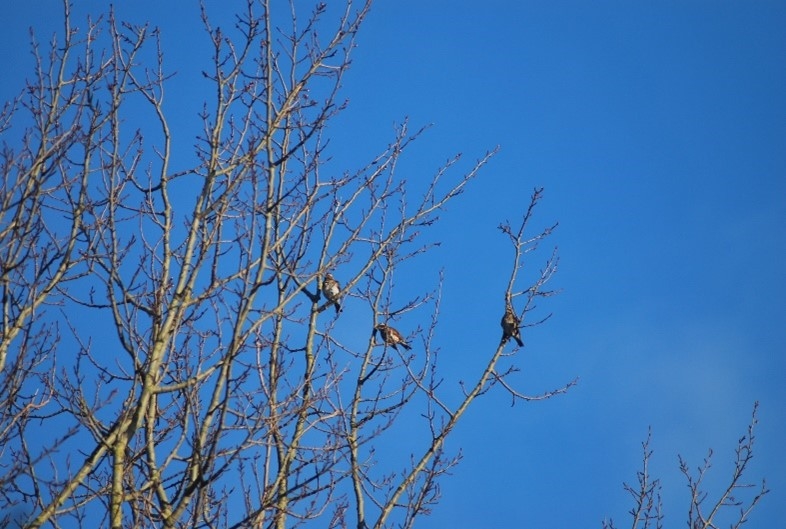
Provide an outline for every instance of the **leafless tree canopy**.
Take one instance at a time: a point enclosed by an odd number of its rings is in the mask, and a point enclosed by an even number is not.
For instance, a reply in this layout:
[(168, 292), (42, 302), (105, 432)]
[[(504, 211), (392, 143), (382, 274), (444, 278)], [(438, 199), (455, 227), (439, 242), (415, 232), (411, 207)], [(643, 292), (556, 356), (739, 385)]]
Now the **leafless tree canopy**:
[[(0, 114), (2, 191), (0, 195), (0, 525), (15, 527), (296, 527), (410, 527), (440, 499), (439, 480), (459, 459), (443, 445), (468, 407), (490, 388), (507, 392), (514, 401), (548, 398), (572, 385), (534, 396), (512, 384), (514, 342), (493, 340), (480, 354), (486, 361), (471, 380), (443, 382), (434, 335), (439, 313), (439, 283), (409, 300), (396, 293), (396, 269), (430, 249), (420, 235), (437, 221), (439, 211), (462, 192), (494, 152), (463, 168), (457, 157), (410, 183), (397, 172), (397, 162), (420, 133), (402, 125), (388, 144), (352, 169), (328, 170), (327, 124), (345, 105), (338, 94), (357, 32), (371, 2), (347, 0), (342, 7), (250, 0), (230, 28), (214, 26), (205, 9), (203, 37), (213, 51), (204, 61), (200, 131), (180, 131), (166, 112), (175, 65), (169, 64), (157, 28), (118, 21), (113, 13), (78, 22), (65, 5), (62, 32), (49, 42), (34, 41), (34, 66), (26, 87)], [(532, 230), (530, 220), (542, 191), (536, 190), (520, 222), (499, 226), (511, 245), (510, 280), (499, 291), (500, 316), (511, 303), (522, 326), (538, 324), (527, 317), (557, 268), (556, 254), (546, 255), (541, 272), (525, 285), (519, 274), (524, 259), (552, 230)], [(423, 423), (406, 451), (397, 448), (394, 425), (405, 414)], [(371, 332), (381, 322), (397, 329), (406, 349)], [(358, 320), (354, 337), (332, 332), (337, 318)], [(410, 311), (429, 324), (410, 329), (396, 324)], [(322, 284), (329, 272), (339, 284)]]
[[(757, 422), (758, 403), (754, 403), (751, 420), (746, 433), (738, 441), (735, 453), (734, 467), (731, 476), (724, 481), (725, 487), (718, 492), (709, 490), (703, 481), (710, 469), (713, 453), (711, 449), (701, 465), (693, 472), (686, 460), (679, 456), (679, 468), (687, 481), (690, 497), (687, 518), (687, 528), (692, 529), (716, 529), (728, 527), (732, 529), (741, 529), (754, 509), (769, 491), (764, 480), (758, 485), (748, 482), (746, 477), (754, 453), (755, 429)], [(665, 516), (661, 496), (662, 485), (659, 479), (652, 476), (650, 465), (653, 452), (650, 447), (651, 432), (643, 443), (642, 469), (636, 473), (637, 481), (635, 485), (624, 484), (625, 491), (629, 493), (633, 501), (633, 507), (629, 512), (632, 519), (631, 529), (662, 529)], [(617, 529), (612, 519), (603, 522), (603, 529)]]

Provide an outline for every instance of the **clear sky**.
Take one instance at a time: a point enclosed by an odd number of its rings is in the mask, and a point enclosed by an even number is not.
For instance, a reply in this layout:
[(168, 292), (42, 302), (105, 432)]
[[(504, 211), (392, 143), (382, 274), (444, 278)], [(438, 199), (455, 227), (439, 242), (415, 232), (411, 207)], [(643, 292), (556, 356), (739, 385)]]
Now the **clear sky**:
[[(786, 518), (786, 162), (786, 2), (729, 0), (634, 1), (525, 1), (397, 0), (377, 3), (361, 32), (344, 90), (351, 106), (333, 125), (337, 156), (365, 160), (391, 139), (394, 124), (408, 117), (413, 125), (435, 124), (406, 158), (406, 169), (427, 178), (439, 164), (457, 151), (474, 160), (498, 144), (502, 149), (465, 194), (450, 206), (437, 235), (445, 242), (423, 265), (424, 271), (444, 267), (446, 280), (439, 337), (443, 356), (464, 367), (499, 340), (499, 298), (507, 280), (510, 252), (496, 225), (521, 216), (533, 186), (545, 186), (545, 198), (536, 218), (541, 225), (560, 222), (551, 240), (562, 255), (556, 285), (563, 291), (543, 306), (555, 315), (544, 326), (526, 331), (518, 383), (532, 395), (579, 377), (579, 385), (568, 394), (543, 403), (510, 405), (504, 394), (485, 396), (471, 411), (447, 448), (461, 449), (465, 460), (442, 485), (444, 500), (419, 527), (530, 527), (534, 528), (597, 527), (606, 515), (626, 527), (631, 503), (621, 484), (634, 481), (640, 462), (640, 443), (652, 426), (652, 472), (663, 479), (666, 527), (684, 525), (689, 492), (676, 464), (679, 453), (696, 468), (710, 447), (715, 450), (713, 476), (723, 483), (730, 474), (737, 439), (744, 434), (754, 400), (761, 401), (756, 454), (749, 478), (766, 477), (772, 492), (755, 511), (750, 527), (779, 527)], [(4, 99), (17, 91), (32, 62), (25, 50), (29, 25), (51, 30), (59, 2), (11, 2), (3, 7), (4, 31), (0, 36), (0, 93)], [(148, 2), (122, 4), (120, 14), (161, 26), (176, 69), (194, 59), (189, 24), (198, 24), (198, 7)], [(52, 16), (42, 17), (43, 5), (52, 4)], [(98, 9), (102, 1), (82, 4)]]

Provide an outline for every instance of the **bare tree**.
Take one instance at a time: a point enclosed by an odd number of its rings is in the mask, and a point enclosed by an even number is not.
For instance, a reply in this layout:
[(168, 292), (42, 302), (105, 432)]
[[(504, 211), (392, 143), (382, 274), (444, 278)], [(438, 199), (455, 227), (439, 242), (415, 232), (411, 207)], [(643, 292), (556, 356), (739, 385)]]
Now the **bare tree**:
[[(546, 399), (574, 384), (533, 396), (512, 385), (516, 347), (506, 339), (543, 320), (529, 321), (536, 301), (553, 293), (545, 287), (558, 267), (555, 252), (527, 287), (519, 275), (525, 260), (554, 229), (532, 231), (532, 214), (543, 192), (537, 189), (520, 223), (499, 226), (513, 246), (510, 280), (500, 287), (500, 315), (509, 307), (515, 312), (500, 341), (490, 341), (485, 366), (463, 385), (443, 380), (436, 340), (441, 286), (401, 299), (401, 266), (432, 248), (421, 236), (447, 204), (462, 193), (495, 151), (464, 167), (457, 156), (426, 177), (409, 180), (397, 171), (399, 158), (422, 132), (401, 124), (391, 142), (354, 171), (329, 166), (327, 124), (345, 106), (338, 94), (356, 36), (372, 2), (347, 0), (339, 13), (318, 2), (304, 12), (301, 4), (249, 0), (230, 29), (214, 26), (205, 8), (201, 16), (212, 53), (202, 74), (207, 99), (199, 112), (203, 126), (194, 144), (193, 132), (179, 130), (166, 112), (172, 78), (157, 28), (118, 21), (113, 11), (77, 30), (66, 2), (63, 32), (45, 47), (34, 42), (35, 74), (21, 95), (3, 108), (0, 125), (6, 139), (2, 152), (0, 385), (0, 524), (27, 527), (292, 527), (313, 521), (321, 527), (410, 527), (440, 499), (439, 481), (460, 459), (444, 443), (473, 401), (496, 386), (515, 401)], [(422, 418), (422, 428), (405, 451), (389, 448), (403, 416)], [(336, 318), (353, 318), (357, 332), (348, 336), (335, 331)], [(429, 325), (404, 328), (410, 312)]]
[[(687, 523), (688, 529), (717, 529), (721, 527), (741, 528), (759, 502), (769, 492), (763, 479), (759, 486), (744, 482), (743, 478), (753, 457), (754, 431), (757, 421), (758, 403), (754, 403), (751, 420), (746, 434), (738, 440), (733, 472), (726, 485), (719, 493), (712, 494), (704, 489), (703, 481), (710, 467), (713, 453), (711, 449), (701, 465), (694, 474), (685, 460), (679, 455), (679, 466), (682, 473), (686, 478), (691, 495)], [(642, 444), (643, 448), (642, 468), (637, 474), (637, 484), (633, 486), (625, 483), (624, 488), (633, 498), (634, 506), (629, 513), (632, 518), (631, 529), (661, 529), (664, 516), (660, 492), (661, 488), (660, 480), (652, 477), (649, 470), (652, 452), (650, 448), (651, 432)], [(613, 520), (603, 522), (603, 529), (615, 529)]]

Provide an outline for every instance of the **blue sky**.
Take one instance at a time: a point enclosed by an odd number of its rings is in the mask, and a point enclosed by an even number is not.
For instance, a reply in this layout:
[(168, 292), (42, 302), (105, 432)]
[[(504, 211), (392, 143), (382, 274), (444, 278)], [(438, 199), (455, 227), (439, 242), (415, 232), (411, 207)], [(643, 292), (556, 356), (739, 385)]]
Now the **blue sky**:
[[(580, 376), (580, 384), (567, 395), (545, 402), (511, 406), (503, 394), (485, 396), (471, 411), (448, 447), (462, 450), (464, 461), (443, 484), (444, 501), (420, 527), (598, 527), (606, 515), (625, 527), (631, 503), (620, 484), (633, 481), (640, 462), (640, 443), (652, 426), (653, 473), (663, 479), (666, 526), (680, 527), (686, 518), (688, 490), (676, 464), (680, 453), (695, 467), (711, 446), (715, 450), (713, 474), (721, 483), (730, 473), (736, 440), (745, 432), (754, 400), (760, 401), (757, 453), (749, 478), (766, 477), (772, 491), (752, 516), (752, 527), (774, 527), (786, 517), (786, 388), (786, 58), (786, 3), (770, 1), (575, 2), (398, 0), (378, 3), (363, 28), (344, 89), (351, 106), (332, 125), (337, 158), (362, 163), (391, 139), (394, 124), (408, 117), (413, 126), (435, 124), (402, 161), (414, 179), (429, 177), (439, 164), (458, 151), (473, 160), (498, 144), (502, 149), (465, 194), (450, 206), (436, 235), (444, 245), (421, 265), (424, 275), (444, 267), (446, 277), (440, 329), (442, 356), (456, 359), (447, 376), (458, 376), (499, 339), (499, 297), (507, 279), (510, 251), (496, 225), (521, 216), (533, 186), (545, 186), (545, 198), (535, 219), (543, 226), (560, 222), (550, 242), (560, 248), (560, 268), (555, 284), (564, 291), (543, 306), (555, 316), (544, 326), (526, 331), (527, 348), (517, 359), (520, 386), (534, 395)], [(25, 49), (30, 24), (52, 31), (52, 21), (40, 19), (40, 3), (4, 7), (5, 31), (0, 37), (0, 60), (5, 66), (0, 86), (3, 99), (16, 92), (31, 63)], [(121, 6), (123, 14), (161, 26), (174, 63), (186, 68), (198, 46), (185, 31), (198, 21), (198, 10), (143, 2)]]
[[(462, 202), (446, 215), (446, 286), (444, 324), (450, 329), (476, 322), (478, 331), (465, 348), (445, 349), (462, 359), (482, 343), (499, 318), (468, 300), (504, 285), (508, 254), (495, 225), (519, 215), (533, 185), (547, 189), (539, 221), (561, 223), (552, 240), (560, 248), (559, 297), (550, 301), (553, 320), (529, 333), (521, 380), (536, 393), (577, 375), (581, 384), (568, 395), (548, 402), (507, 408), (491, 397), (472, 412), (456, 442), (464, 448), (465, 462), (444, 486), (445, 500), (424, 527), (589, 527), (609, 515), (624, 527), (630, 503), (620, 483), (633, 480), (640, 461), (640, 442), (652, 425), (653, 471), (663, 479), (666, 523), (675, 527), (685, 523), (688, 490), (676, 464), (679, 452), (695, 467), (712, 446), (718, 480), (728, 477), (736, 440), (744, 433), (753, 401), (761, 401), (758, 449), (752, 477), (766, 476), (772, 492), (752, 519), (754, 526), (775, 526), (786, 517), (786, 463), (780, 449), (786, 439), (786, 308), (786, 4), (774, 2), (403, 2), (377, 4), (360, 39), (350, 82), (351, 113), (365, 119), (363, 142), (406, 114), (413, 123), (435, 123), (424, 142), (422, 162), (432, 166), (453, 150), (475, 157), (498, 143), (502, 150)], [(484, 251), (465, 241), (489, 241)]]

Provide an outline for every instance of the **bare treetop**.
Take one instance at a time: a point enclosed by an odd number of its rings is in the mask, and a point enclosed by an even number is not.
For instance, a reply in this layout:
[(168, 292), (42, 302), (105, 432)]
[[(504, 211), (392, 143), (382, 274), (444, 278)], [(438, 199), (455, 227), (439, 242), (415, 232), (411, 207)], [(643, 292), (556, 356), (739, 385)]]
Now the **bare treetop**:
[[(403, 123), (378, 153), (359, 153), (356, 168), (326, 169), (330, 154), (326, 125), (346, 106), (339, 93), (358, 31), (371, 4), (346, 1), (339, 13), (318, 2), (309, 7), (249, 1), (230, 27), (219, 27), (204, 6), (200, 14), (211, 53), (203, 62), (204, 105), (192, 110), (203, 122), (199, 132), (180, 130), (167, 111), (175, 65), (168, 64), (160, 30), (119, 20), (113, 11), (77, 26), (65, 4), (63, 32), (48, 47), (36, 43), (34, 73), (27, 88), (3, 112), (1, 260), (2, 288), (0, 439), (0, 520), (25, 527), (289, 527), (312, 521), (320, 527), (410, 527), (440, 499), (439, 481), (460, 459), (445, 450), (445, 441), (474, 399), (496, 386), (516, 399), (544, 399), (568, 388), (533, 396), (511, 384), (512, 365), (498, 370), (499, 359), (515, 353), (493, 338), (482, 352), (487, 364), (462, 385), (443, 380), (434, 333), (439, 321), (440, 282), (404, 300), (395, 285), (411, 281), (396, 269), (433, 248), (421, 235), (438, 221), (438, 212), (462, 193), (496, 151), (491, 149), (463, 171), (456, 156), (416, 183), (398, 172), (398, 161), (423, 132)], [(525, 229), (541, 193), (537, 191), (519, 229), (502, 228), (512, 242), (511, 280), (499, 293), (499, 311), (515, 310), (515, 327), (504, 331), (517, 339), (535, 299), (551, 294), (543, 288), (557, 268), (552, 254), (535, 285), (521, 285), (515, 276), (526, 254), (550, 233), (528, 234)], [(390, 447), (401, 417), (419, 418), (406, 454)], [(368, 339), (344, 337), (335, 327), (336, 318), (350, 318)]]

